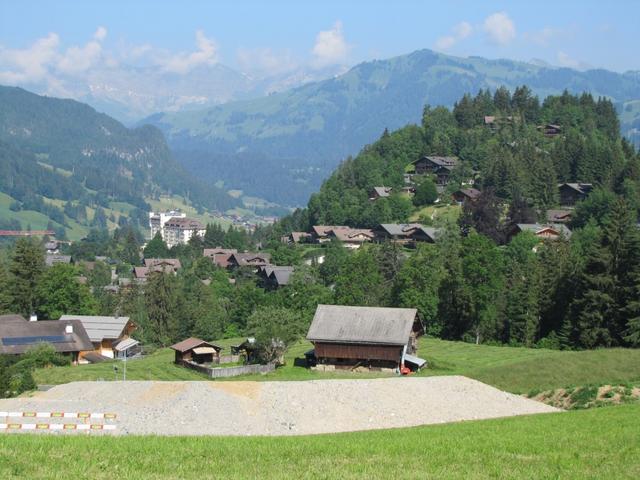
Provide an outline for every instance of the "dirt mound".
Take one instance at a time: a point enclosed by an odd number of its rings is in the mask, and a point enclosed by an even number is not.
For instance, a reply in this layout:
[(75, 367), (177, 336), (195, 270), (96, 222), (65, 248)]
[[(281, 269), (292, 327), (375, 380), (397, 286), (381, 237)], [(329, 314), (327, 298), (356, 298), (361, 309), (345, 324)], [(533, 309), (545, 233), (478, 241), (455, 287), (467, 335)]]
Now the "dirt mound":
[(113, 382), (76, 382), (59, 386), (30, 398), (0, 400), (0, 411), (43, 411), (47, 410), (109, 412), (117, 414), (115, 434), (206, 435), (279, 435), (312, 434), (410, 426), (559, 411), (553, 407), (501, 391), (485, 384), (460, 376), (445, 377), (307, 381), (301, 382), (156, 382), (149, 381)]

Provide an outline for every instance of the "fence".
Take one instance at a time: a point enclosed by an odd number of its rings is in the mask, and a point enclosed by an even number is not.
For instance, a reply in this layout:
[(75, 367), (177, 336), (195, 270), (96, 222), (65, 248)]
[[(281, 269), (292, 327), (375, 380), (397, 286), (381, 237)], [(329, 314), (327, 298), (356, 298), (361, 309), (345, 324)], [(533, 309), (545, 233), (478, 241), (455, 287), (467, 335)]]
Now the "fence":
[(240, 366), (213, 368), (197, 364), (187, 360), (181, 362), (181, 365), (195, 370), (205, 374), (213, 378), (222, 378), (231, 377), (250, 374), (265, 373), (271, 372), (275, 370), (275, 364), (273, 363), (262, 365), (256, 364)]

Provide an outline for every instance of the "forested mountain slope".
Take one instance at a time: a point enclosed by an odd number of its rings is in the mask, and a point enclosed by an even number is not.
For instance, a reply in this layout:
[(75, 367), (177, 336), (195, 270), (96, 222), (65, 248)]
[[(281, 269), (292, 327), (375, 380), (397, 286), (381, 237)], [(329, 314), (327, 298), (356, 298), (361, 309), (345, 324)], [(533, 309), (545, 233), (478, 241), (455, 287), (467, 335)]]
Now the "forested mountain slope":
[(575, 93), (589, 90), (595, 97), (606, 96), (613, 100), (623, 119), (622, 131), (637, 140), (640, 114), (640, 76), (637, 71), (620, 74), (603, 70), (578, 71), (566, 68), (554, 68), (507, 60), (489, 60), (477, 57), (459, 58), (422, 50), (408, 55), (360, 64), (340, 76), (255, 100), (236, 102), (198, 111), (157, 114), (145, 120), (163, 129), (177, 157), (189, 170), (210, 178), (223, 179), (228, 187), (241, 188), (247, 193), (288, 205), (302, 205), (340, 161), (374, 140), (386, 128), (393, 130), (409, 123), (419, 122), (424, 104), (450, 106), (465, 93), (504, 85), (512, 90), (525, 83), (538, 95), (559, 94), (565, 89)]
[(210, 188), (192, 178), (174, 159), (160, 131), (150, 125), (129, 130), (115, 120), (79, 102), (38, 96), (19, 88), (0, 87), (0, 191), (13, 199), (11, 210), (32, 210), (48, 216), (60, 228), (70, 221), (87, 223), (86, 206), (94, 210), (109, 208), (113, 202), (126, 203), (129, 217), (144, 219), (149, 208), (144, 199), (164, 193), (182, 194), (198, 205), (214, 208), (225, 209), (235, 204), (235, 200), (217, 188)]

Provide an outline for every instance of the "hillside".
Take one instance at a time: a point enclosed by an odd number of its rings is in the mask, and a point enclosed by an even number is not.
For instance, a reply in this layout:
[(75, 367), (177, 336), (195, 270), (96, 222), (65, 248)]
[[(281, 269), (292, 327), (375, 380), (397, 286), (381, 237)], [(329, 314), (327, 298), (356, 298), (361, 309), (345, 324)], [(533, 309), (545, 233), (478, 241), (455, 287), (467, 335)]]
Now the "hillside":
[(199, 206), (224, 210), (239, 203), (222, 191), (192, 178), (174, 159), (160, 131), (151, 126), (128, 129), (115, 120), (80, 102), (38, 96), (19, 88), (0, 87), (0, 192), (5, 194), (13, 214), (2, 215), (5, 223), (12, 220), (20, 222), (21, 228), (41, 226), (42, 220), (31, 223), (29, 217), (19, 212), (38, 212), (52, 222), (53, 228), (74, 231), (81, 225), (115, 226), (120, 220), (120, 216), (143, 222), (150, 205), (144, 199), (157, 197), (163, 193), (181, 194)]
[(623, 133), (638, 140), (640, 76), (637, 72), (619, 74), (603, 70), (578, 71), (566, 68), (554, 68), (507, 60), (489, 60), (477, 57), (462, 58), (421, 50), (408, 55), (360, 64), (340, 76), (258, 99), (231, 103), (197, 111), (155, 114), (144, 121), (162, 128), (178, 159), (188, 170), (204, 177), (224, 180), (226, 187), (242, 189), (246, 193), (285, 205), (302, 205), (338, 163), (378, 137), (386, 127), (391, 130), (407, 124), (419, 122), (425, 104), (451, 106), (465, 93), (504, 85), (511, 89), (526, 83), (537, 96), (561, 93), (565, 89), (575, 93), (585, 91), (610, 97), (621, 114)]

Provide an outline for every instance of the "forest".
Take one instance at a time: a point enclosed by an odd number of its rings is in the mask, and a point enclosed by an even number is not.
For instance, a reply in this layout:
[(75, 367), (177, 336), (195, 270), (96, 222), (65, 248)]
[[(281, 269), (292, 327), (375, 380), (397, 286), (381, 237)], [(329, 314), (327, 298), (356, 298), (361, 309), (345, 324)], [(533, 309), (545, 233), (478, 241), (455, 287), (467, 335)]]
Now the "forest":
[[(638, 224), (640, 169), (638, 153), (619, 135), (615, 111), (608, 100), (565, 94), (539, 102), (524, 86), (511, 94), (505, 89), (463, 97), (452, 110), (426, 107), (422, 124), (388, 132), (354, 158), (347, 159), (312, 198), (307, 209), (299, 210), (272, 227), (258, 229), (254, 234), (208, 224), (205, 236), (169, 250), (159, 236), (146, 243), (138, 230), (125, 225), (112, 233), (97, 228), (86, 238), (65, 248), (76, 264), (45, 267), (42, 245), (25, 239), (4, 248), (0, 260), (0, 311), (27, 314), (35, 312), (43, 319), (57, 319), (62, 313), (128, 315), (140, 326), (136, 334), (145, 344), (165, 346), (192, 335), (209, 340), (246, 335), (285, 337), (291, 341), (304, 335), (318, 303), (418, 308), (429, 336), (470, 342), (565, 349), (585, 349), (614, 346), (640, 347), (640, 231)], [(366, 192), (376, 184), (401, 188), (406, 165), (425, 153), (459, 156), (461, 161), (446, 192), (457, 190), (470, 175), (483, 194), (477, 202), (466, 204), (457, 220), (437, 220), (441, 233), (436, 242), (411, 249), (389, 242), (367, 244), (354, 253), (335, 241), (322, 245), (285, 245), (279, 236), (293, 230), (307, 230), (313, 224), (339, 224), (360, 227), (391, 221), (404, 222), (416, 208), (411, 199), (396, 195), (370, 203)], [(573, 212), (570, 237), (546, 242), (527, 232), (507, 236), (514, 222), (543, 220), (546, 209), (557, 206), (557, 183), (565, 181), (591, 182), (596, 188)], [(272, 264), (296, 266), (290, 284), (276, 289), (266, 288), (253, 271), (242, 268), (231, 271), (219, 268), (203, 255), (203, 249), (221, 246), (241, 251), (261, 249), (272, 253)], [(111, 267), (123, 278), (130, 278), (132, 266), (141, 265), (143, 258), (179, 258), (183, 266), (177, 275), (154, 273), (145, 284), (111, 289)], [(547, 139), (535, 126), (541, 123), (562, 124), (563, 135)], [(495, 129), (488, 129), (483, 120), (485, 114), (512, 118)], [(89, 270), (85, 261), (95, 261), (96, 256), (106, 256), (109, 263), (98, 261)], [(314, 260), (319, 253), (325, 257), (321, 264)]]

